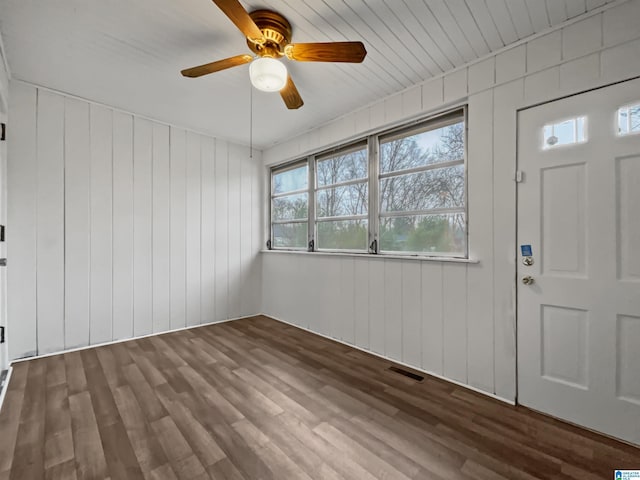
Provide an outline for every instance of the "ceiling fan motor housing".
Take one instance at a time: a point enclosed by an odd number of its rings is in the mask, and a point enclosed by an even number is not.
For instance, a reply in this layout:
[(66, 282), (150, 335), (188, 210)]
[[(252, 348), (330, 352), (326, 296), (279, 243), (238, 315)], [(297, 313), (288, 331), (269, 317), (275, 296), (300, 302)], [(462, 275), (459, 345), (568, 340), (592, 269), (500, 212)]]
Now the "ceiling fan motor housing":
[(266, 40), (263, 44), (253, 42), (247, 38), (247, 44), (254, 53), (261, 57), (280, 57), (284, 55), (284, 47), (291, 42), (292, 30), (290, 23), (281, 15), (275, 12), (267, 10), (257, 10), (249, 14), (251, 18), (263, 34)]

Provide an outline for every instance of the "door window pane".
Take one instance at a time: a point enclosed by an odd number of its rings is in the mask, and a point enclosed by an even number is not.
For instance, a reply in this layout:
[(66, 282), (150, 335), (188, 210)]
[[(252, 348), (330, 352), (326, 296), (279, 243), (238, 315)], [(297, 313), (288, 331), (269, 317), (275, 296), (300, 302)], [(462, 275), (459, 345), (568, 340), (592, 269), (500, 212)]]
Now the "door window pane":
[(582, 143), (586, 141), (586, 117), (582, 116), (562, 121), (557, 123), (545, 125), (543, 128), (544, 137), (543, 148), (546, 149), (567, 145)]
[(640, 104), (624, 107), (623, 107), (618, 110), (618, 131), (620, 135), (626, 135), (640, 133)]

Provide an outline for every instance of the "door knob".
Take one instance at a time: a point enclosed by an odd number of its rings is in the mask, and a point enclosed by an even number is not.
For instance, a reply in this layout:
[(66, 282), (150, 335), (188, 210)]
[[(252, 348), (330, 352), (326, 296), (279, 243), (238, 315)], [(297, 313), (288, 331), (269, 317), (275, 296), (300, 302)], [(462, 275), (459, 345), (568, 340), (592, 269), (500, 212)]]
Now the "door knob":
[(534, 278), (530, 276), (524, 276), (522, 279), (522, 283), (525, 285), (530, 285), (534, 283)]

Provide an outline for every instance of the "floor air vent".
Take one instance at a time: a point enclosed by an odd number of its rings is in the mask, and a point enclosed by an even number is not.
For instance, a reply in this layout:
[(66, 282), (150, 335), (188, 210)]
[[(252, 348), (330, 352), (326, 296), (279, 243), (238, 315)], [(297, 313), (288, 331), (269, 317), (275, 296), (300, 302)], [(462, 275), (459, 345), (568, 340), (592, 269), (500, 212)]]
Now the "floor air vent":
[(424, 380), (424, 376), (413, 373), (398, 367), (392, 366), (388, 369), (396, 373), (403, 375), (419, 382), (423, 380)]

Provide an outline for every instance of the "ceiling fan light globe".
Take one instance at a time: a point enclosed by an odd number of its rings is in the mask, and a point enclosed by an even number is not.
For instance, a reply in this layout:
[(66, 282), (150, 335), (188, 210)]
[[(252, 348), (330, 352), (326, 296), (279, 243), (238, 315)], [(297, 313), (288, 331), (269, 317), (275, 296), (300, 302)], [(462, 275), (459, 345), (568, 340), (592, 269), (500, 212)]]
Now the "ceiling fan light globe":
[(261, 91), (270, 92), (280, 91), (286, 85), (288, 75), (286, 67), (283, 63), (273, 58), (263, 57), (254, 60), (250, 65), (250, 78), (253, 86)]

